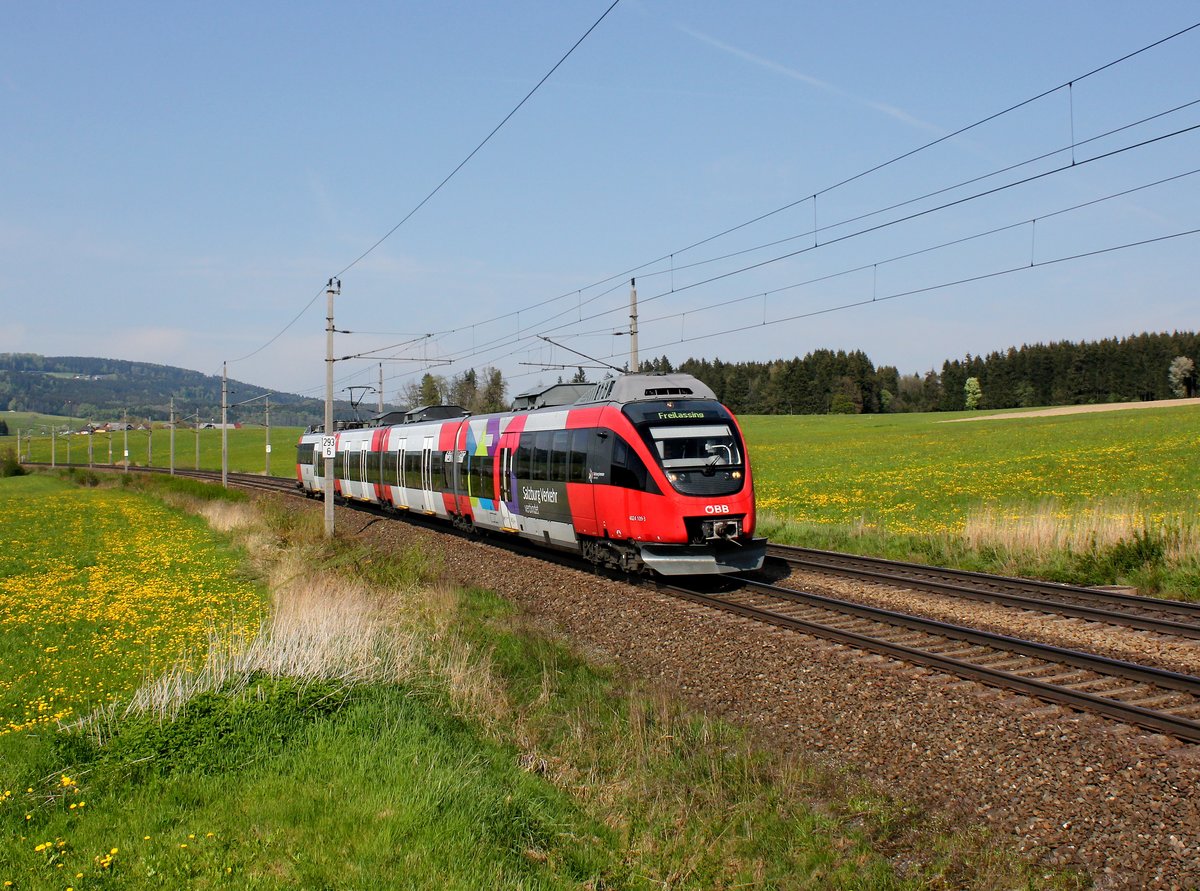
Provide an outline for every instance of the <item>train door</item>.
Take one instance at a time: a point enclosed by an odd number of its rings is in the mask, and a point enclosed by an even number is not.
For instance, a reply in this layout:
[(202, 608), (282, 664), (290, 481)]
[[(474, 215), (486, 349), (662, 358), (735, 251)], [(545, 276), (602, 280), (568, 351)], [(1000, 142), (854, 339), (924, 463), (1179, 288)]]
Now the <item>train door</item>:
[(395, 486), (395, 493), (394, 504), (399, 507), (406, 508), (410, 507), (405, 481), (405, 462), (407, 442), (407, 437), (401, 437), (398, 442), (396, 448), (396, 478), (390, 482)]
[(570, 431), (570, 437), (567, 478), (569, 483), (576, 484), (569, 487), (572, 521), (577, 534), (596, 535), (597, 531), (595, 499), (595, 486), (592, 479), (590, 456), (591, 442), (600, 439), (593, 428), (578, 428)]
[(519, 433), (502, 433), (500, 441), (500, 447), (498, 451), (498, 470), (497, 485), (499, 497), (498, 501), (501, 529), (505, 531), (518, 531), (519, 527), (516, 512), (517, 497), (514, 487), (515, 455), (519, 440)]
[(592, 486), (596, 535), (604, 537), (623, 537), (622, 533), (625, 523), (618, 521), (625, 511), (624, 493), (611, 485), (611, 470), (614, 434), (611, 430), (603, 429), (594, 432), (589, 438), (587, 450), (587, 462), (586, 479)]
[(358, 459), (358, 479), (359, 483), (357, 495), (361, 498), (371, 500), (371, 487), (369, 482), (368, 467), (368, 458), (370, 454), (370, 440), (363, 440), (360, 444), (360, 449)]
[(433, 434), (426, 434), (423, 441), (421, 457), (421, 487), (422, 491), (420, 505), (420, 509), (428, 513), (435, 513), (434, 473), (435, 469), (433, 459), (435, 438)]

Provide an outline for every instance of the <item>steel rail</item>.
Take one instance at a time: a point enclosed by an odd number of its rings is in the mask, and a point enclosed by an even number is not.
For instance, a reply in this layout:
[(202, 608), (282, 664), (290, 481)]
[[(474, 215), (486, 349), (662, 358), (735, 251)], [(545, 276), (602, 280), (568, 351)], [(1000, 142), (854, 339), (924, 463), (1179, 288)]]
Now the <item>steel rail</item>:
[[(1200, 678), (1183, 674), (1019, 639), (759, 582), (740, 580), (745, 588), (723, 594), (710, 594), (660, 582), (656, 588), (673, 596), (772, 625), (816, 636), (1004, 689), (1012, 690), (1075, 709), (1093, 712), (1195, 743), (1200, 743), (1200, 721), (1149, 708), (989, 666), (858, 631), (850, 630), (734, 601), (728, 598), (747, 595), (771, 597), (853, 618), (932, 635), (975, 647), (1040, 661), (1047, 666), (1070, 666), (1104, 678), (1117, 678), (1145, 686), (1196, 697), (1198, 703), (1174, 710), (1200, 710)], [(292, 478), (267, 477), (257, 474), (229, 474), (235, 483), (301, 494)], [(211, 471), (179, 471), (175, 474), (210, 479), (218, 475)], [(532, 548), (527, 552), (545, 558), (552, 555)], [(159, 473), (168, 472), (163, 468), (136, 468)]]
[[(937, 567), (826, 551), (770, 545), (769, 553), (784, 560), (790, 565), (815, 571), (847, 576), (875, 582), (947, 594), (965, 599), (1002, 604), (1044, 613), (1051, 613), (1192, 639), (1200, 640), (1200, 604), (1151, 598), (1062, 584)], [(1071, 602), (1066, 599), (1087, 600), (1120, 608), (1115, 610)], [(1133, 610), (1172, 616), (1176, 618), (1156, 618)], [(1045, 596), (1028, 596), (1032, 592)]]
[(673, 585), (660, 584), (658, 589), (677, 597), (776, 626), (813, 635), (1005, 689), (1013, 690), (1075, 709), (1090, 711), (1200, 744), (1200, 721), (1148, 708), (993, 667), (860, 631), (849, 630), (728, 599), (748, 593), (760, 594), (874, 622), (915, 631), (990, 649), (993, 655), (998, 651), (1013, 653), (1050, 664), (1075, 667), (1103, 677), (1118, 678), (1153, 687), (1200, 697), (1200, 678), (944, 623), (757, 582), (738, 592), (719, 594), (707, 593)]

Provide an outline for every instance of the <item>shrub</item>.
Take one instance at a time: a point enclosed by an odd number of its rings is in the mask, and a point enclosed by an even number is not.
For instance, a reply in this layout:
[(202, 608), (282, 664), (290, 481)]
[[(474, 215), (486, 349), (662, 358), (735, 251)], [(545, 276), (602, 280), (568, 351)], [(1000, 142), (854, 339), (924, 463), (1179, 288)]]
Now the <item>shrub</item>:
[(4, 452), (0, 459), (0, 478), (7, 477), (11, 477), (24, 475), (26, 471), (19, 461), (14, 451), (10, 448)]

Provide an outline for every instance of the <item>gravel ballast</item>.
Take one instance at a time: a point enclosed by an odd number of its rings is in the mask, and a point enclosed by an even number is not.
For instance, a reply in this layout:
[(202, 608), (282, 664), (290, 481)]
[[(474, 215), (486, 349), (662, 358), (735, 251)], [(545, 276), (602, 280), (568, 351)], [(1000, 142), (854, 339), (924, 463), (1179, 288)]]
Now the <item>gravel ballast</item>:
[[(749, 728), (764, 747), (788, 749), (864, 778), (882, 792), (900, 797), (961, 823), (974, 821), (1012, 838), (1038, 862), (1083, 868), (1098, 888), (1200, 889), (1200, 747), (839, 645), (722, 614), (657, 593), (649, 586), (633, 587), (584, 572), (510, 554), (485, 543), (430, 532), (403, 521), (371, 522), (373, 518), (339, 508), (338, 527), (386, 548), (413, 544), (442, 555), (448, 581), (495, 590), (544, 628), (612, 661), (631, 675), (673, 691), (703, 711)], [(1143, 640), (1160, 647), (1161, 661), (1190, 662), (1195, 646), (1090, 625), (1085, 632), (1122, 658), (1134, 658)], [(880, 586), (821, 576), (820, 582), (852, 599), (874, 602)], [(985, 615), (990, 630), (1007, 629), (1004, 613), (1020, 617), (1019, 611), (996, 609)]]

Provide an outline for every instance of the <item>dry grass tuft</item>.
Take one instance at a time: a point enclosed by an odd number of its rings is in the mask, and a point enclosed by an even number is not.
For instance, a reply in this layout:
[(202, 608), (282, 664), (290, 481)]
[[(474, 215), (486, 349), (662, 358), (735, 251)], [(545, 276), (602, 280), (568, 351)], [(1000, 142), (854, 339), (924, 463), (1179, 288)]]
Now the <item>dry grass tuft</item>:
[(212, 630), (204, 658), (185, 658), (161, 675), (146, 681), (126, 703), (111, 705), (80, 722), (104, 736), (104, 729), (123, 715), (141, 713), (172, 721), (191, 698), (206, 692), (239, 693), (259, 675), (348, 684), (385, 683), (432, 684), (446, 692), (455, 710), (494, 730), (510, 718), (511, 709), (501, 683), (496, 680), (492, 658), (452, 630), (461, 604), (458, 592), (447, 583), (413, 584), (388, 588), (369, 583), (345, 571), (317, 569), (329, 552), (293, 527), (285, 537), (279, 536), (278, 519), (257, 514), (254, 505), (191, 501), (190, 506), (216, 528), (234, 533), (268, 577), (273, 600), (270, 614), (253, 637), (243, 638)]
[(217, 500), (205, 502), (193, 502), (193, 509), (198, 513), (216, 530), (223, 532), (231, 532), (250, 528), (258, 525), (259, 521), (255, 507), (250, 503)]
[(1044, 502), (1031, 509), (988, 505), (976, 508), (967, 517), (963, 536), (972, 547), (989, 547), (1030, 554), (1045, 558), (1062, 551), (1082, 552), (1095, 548), (1108, 548), (1149, 533), (1164, 543), (1164, 557), (1171, 562), (1179, 562), (1200, 552), (1200, 527), (1183, 515), (1151, 515), (1135, 501), (1104, 499), (1085, 505), (1073, 505), (1069, 508), (1052, 501)]
[(245, 642), (211, 633), (208, 652), (199, 671), (186, 661), (140, 687), (126, 707), (126, 713), (149, 713), (171, 720), (189, 699), (200, 693), (220, 690), (238, 692), (256, 675), (317, 680), (337, 680), (349, 684), (373, 682), (396, 682), (412, 678), (424, 662), (423, 648), (415, 637), (394, 634), (388, 607), (391, 600), (343, 578), (304, 570), (299, 553), (292, 551), (276, 565), (272, 580), (273, 610), (254, 638)]

